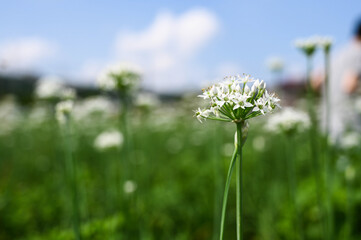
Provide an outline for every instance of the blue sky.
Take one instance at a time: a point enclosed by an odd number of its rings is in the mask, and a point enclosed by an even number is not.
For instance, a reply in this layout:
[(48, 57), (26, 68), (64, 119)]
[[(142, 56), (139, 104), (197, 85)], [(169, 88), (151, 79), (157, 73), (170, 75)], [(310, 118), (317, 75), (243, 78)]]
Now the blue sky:
[[(299, 37), (305, 37), (316, 34), (333, 36), (336, 41), (336, 50), (350, 39), (355, 20), (361, 17), (361, 2), (357, 0), (341, 1), (312, 0), (294, 1), (270, 0), (248, 1), (192, 1), (188, 0), (178, 1), (130, 1), (52, 0), (25, 0), (23, 1), (2, 1), (0, 20), (0, 60), (8, 55), (18, 56), (9, 60), (9, 67), (20, 71), (29, 70), (47, 74), (57, 74), (73, 81), (89, 83), (94, 79), (97, 71), (109, 62), (130, 60), (146, 67), (152, 66), (158, 57), (164, 62), (171, 61), (174, 65), (162, 63), (158, 70), (145, 69), (145, 86), (161, 91), (177, 91), (172, 86), (178, 89), (202, 85), (207, 79), (211, 81), (223, 74), (248, 73), (267, 80), (270, 76), (264, 62), (270, 56), (279, 56), (285, 60), (287, 74), (300, 73), (303, 69), (303, 57), (292, 45), (293, 40)], [(167, 47), (161, 48), (157, 45), (147, 46), (147, 38), (152, 36), (150, 32), (168, 21), (171, 31), (180, 25), (185, 26), (185, 30), (175, 30), (173, 35), (167, 35)], [(192, 25), (192, 21), (203, 23), (207, 26), (188, 32), (186, 23)], [(133, 50), (128, 50), (126, 45), (124, 39), (134, 39)], [(175, 39), (180, 33), (183, 38), (179, 44)], [(178, 53), (184, 49), (190, 52), (186, 54)], [(183, 42), (193, 41), (183, 48)], [(144, 41), (137, 40), (143, 36)], [(21, 49), (17, 44), (23, 44)]]

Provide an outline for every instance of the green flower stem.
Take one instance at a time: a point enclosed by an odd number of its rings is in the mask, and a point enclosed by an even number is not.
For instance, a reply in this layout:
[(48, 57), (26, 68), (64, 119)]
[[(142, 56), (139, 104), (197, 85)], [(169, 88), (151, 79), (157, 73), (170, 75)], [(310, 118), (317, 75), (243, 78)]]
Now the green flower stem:
[[(122, 170), (122, 182), (120, 186), (121, 191), (123, 189), (123, 185), (127, 179), (131, 179), (137, 183), (136, 167), (134, 163), (135, 158), (135, 154), (133, 150), (133, 144), (132, 131), (130, 119), (131, 109), (131, 93), (127, 91), (120, 91), (122, 112), (120, 124), (120, 130), (122, 130), (124, 138), (123, 149), (121, 152), (120, 161), (124, 162), (123, 163)], [(122, 200), (126, 200), (126, 204), (123, 204), (123, 208), (122, 210), (128, 214), (127, 217), (130, 222), (135, 222), (130, 230), (130, 234), (137, 239), (142, 233), (143, 229), (140, 225), (140, 216), (137, 195), (136, 193), (133, 193), (128, 196)]]
[(238, 151), (238, 143), (235, 147), (229, 167), (227, 175), (226, 183), (223, 197), (222, 212), (221, 217), (220, 236), (219, 240), (223, 240), (224, 230), (224, 226), (226, 209), (228, 197), (229, 188), (233, 171), (236, 162)]
[(73, 222), (73, 226), (75, 238), (77, 240), (81, 240), (80, 225), (80, 210), (78, 197), (77, 178), (77, 169), (75, 159), (73, 158), (72, 139), (72, 129), (71, 120), (70, 116), (67, 116), (66, 124), (65, 129), (66, 133), (65, 142), (66, 157), (65, 157), (68, 179), (70, 180), (70, 184), (72, 199), (72, 206)]
[(325, 112), (326, 110), (325, 129), (324, 149), (325, 157), (324, 161), (325, 169), (325, 178), (326, 186), (325, 190), (326, 198), (327, 223), (328, 229), (328, 240), (334, 240), (334, 227), (333, 210), (332, 197), (331, 199), (332, 191), (332, 180), (333, 172), (331, 168), (331, 150), (328, 143), (330, 123), (330, 112), (329, 85), (330, 63), (330, 53), (329, 49), (324, 49), (325, 65), (325, 76), (324, 91), (324, 95), (326, 103), (326, 107)]
[(295, 146), (293, 136), (286, 136), (285, 142), (286, 144), (287, 153), (286, 160), (287, 174), (288, 190), (290, 197), (292, 208), (292, 223), (294, 227), (294, 234), (293, 239), (304, 239), (304, 233), (303, 233), (298, 210), (297, 206), (296, 195), (296, 190), (297, 186), (296, 181), (295, 161), (295, 157), (294, 150), (293, 146)]
[[(120, 112), (121, 116), (119, 124), (120, 124), (120, 128), (119, 130), (123, 133), (124, 139), (123, 148), (121, 151), (120, 161), (123, 162), (123, 167), (124, 171), (122, 171), (123, 184), (128, 177), (130, 176), (126, 175), (129, 173), (129, 155), (130, 151), (129, 136), (129, 129), (128, 122), (129, 116), (128, 118), (129, 110), (129, 106), (128, 95), (127, 97), (125, 93), (120, 93), (123, 94), (122, 97), (119, 107), (120, 105)], [(120, 185), (120, 190), (122, 187), (122, 185)]]
[(121, 180), (122, 180), (119, 184), (119, 190), (122, 194), (123, 198), (121, 199), (122, 205), (120, 209), (124, 212), (125, 216), (131, 224), (132, 228), (127, 229), (128, 234), (132, 235), (137, 238), (139, 238), (139, 226), (137, 206), (135, 195), (135, 193), (126, 195), (122, 192), (123, 184), (129, 179), (136, 180), (134, 175), (135, 171), (134, 172), (133, 165), (134, 159), (132, 155), (132, 141), (131, 137), (129, 117), (130, 111), (130, 97), (131, 97), (127, 91), (119, 91), (120, 98), (120, 111), (121, 113), (119, 125), (120, 130), (123, 134), (124, 138), (123, 148), (120, 152), (120, 157), (119, 161), (121, 162), (120, 167), (121, 175)]
[(317, 118), (315, 110), (315, 105), (316, 105), (315, 101), (314, 92), (311, 85), (311, 81), (312, 59), (312, 55), (307, 55), (307, 95), (308, 109), (311, 122), (311, 126), (309, 131), (310, 137), (310, 145), (312, 157), (311, 161), (312, 161), (313, 172), (315, 179), (316, 188), (317, 202), (321, 215), (322, 228), (323, 234), (323, 238), (327, 238), (328, 234), (327, 233), (327, 227), (325, 219), (324, 220), (325, 215), (325, 211), (322, 202), (322, 179), (320, 167), (319, 163), (318, 144), (318, 129)]
[(120, 149), (119, 154), (120, 154), (119, 159), (119, 163), (118, 165), (121, 176), (119, 183), (119, 190), (121, 196), (124, 182), (129, 179), (133, 177), (132, 175), (134, 171), (133, 171), (131, 163), (132, 155), (131, 157), (132, 152), (130, 128), (129, 124), (130, 104), (130, 96), (124, 92), (120, 92), (121, 100), (119, 106), (120, 107), (119, 130), (124, 135), (124, 141), (122, 149)]
[(213, 229), (213, 238), (211, 238), (215, 240), (218, 239), (220, 229), (218, 227), (219, 223), (221, 219), (221, 204), (222, 200), (223, 182), (223, 172), (221, 166), (219, 147), (222, 141), (221, 136), (219, 129), (219, 125), (218, 122), (214, 122), (213, 125), (213, 129), (212, 144), (209, 145), (211, 149), (208, 150), (211, 154), (211, 158), (213, 158), (214, 183), (215, 190), (214, 195), (214, 206)]
[(329, 88), (329, 84), (330, 66), (330, 52), (326, 50), (324, 52), (325, 69), (324, 90), (324, 94), (326, 101), (326, 120), (325, 118), (326, 124), (326, 134), (328, 138), (329, 129), (330, 125), (330, 101)]
[(237, 177), (237, 210), (236, 208), (237, 216), (237, 240), (239, 240), (243, 239), (243, 218), (242, 220), (243, 214), (243, 204), (242, 183), (242, 133), (242, 129), (244, 122), (242, 121), (238, 123), (237, 124), (237, 139), (238, 151)]
[(347, 201), (346, 220), (346, 229), (347, 227), (346, 238), (344, 239), (352, 239), (353, 222), (354, 216), (353, 217), (354, 209), (354, 197), (353, 190), (352, 181), (346, 179), (346, 185)]

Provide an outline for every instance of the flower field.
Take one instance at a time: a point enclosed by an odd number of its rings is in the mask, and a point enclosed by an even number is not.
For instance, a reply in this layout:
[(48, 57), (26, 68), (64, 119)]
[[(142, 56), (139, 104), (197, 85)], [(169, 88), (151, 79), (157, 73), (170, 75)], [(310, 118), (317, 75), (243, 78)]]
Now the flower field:
[(361, 29), (360, 0), (324, 2), (307, 0), (301, 1), (262, 0), (258, 1), (69, 1), (31, 1), (4, 1), (2, 5), (0, 30), (0, 240), (361, 240)]
[[(134, 104), (129, 111), (129, 135), (131, 143), (128, 147), (127, 160), (124, 156), (126, 136), (110, 137), (99, 147), (99, 135), (104, 132), (123, 128), (118, 121), (123, 109), (118, 110), (117, 99), (98, 97), (75, 101), (72, 117), (71, 149), (76, 169), (77, 200), (79, 208), (79, 226), (82, 239), (218, 239), (222, 199), (227, 170), (232, 153), (235, 128), (232, 123), (213, 122), (209, 120), (200, 125), (192, 112), (202, 101), (195, 102), (196, 96), (186, 96), (178, 101), (148, 105)], [(243, 148), (244, 226), (244, 239), (298, 239), (295, 235), (294, 212), (296, 208), (299, 239), (322, 239), (331, 212), (334, 229), (334, 239), (358, 239), (360, 235), (358, 214), (361, 202), (358, 189), (361, 179), (359, 175), (361, 153), (358, 147), (360, 140), (358, 136), (347, 135), (340, 146), (331, 145), (330, 176), (326, 175), (325, 166), (326, 153), (322, 134), (317, 134), (318, 158), (313, 160), (309, 140), (309, 132), (304, 129), (297, 134), (286, 134), (268, 129), (269, 117), (256, 117), (249, 127), (248, 139)], [(1, 124), (0, 149), (1, 154), (0, 181), (0, 239), (75, 239), (73, 232), (72, 183), (67, 166), (64, 128), (57, 123), (54, 112), (55, 106), (48, 102), (39, 102), (33, 106), (21, 106), (11, 99), (2, 101), (0, 108)], [(225, 239), (235, 239), (236, 198), (235, 179), (232, 179), (229, 193), (227, 214), (225, 221)], [(290, 162), (294, 163), (292, 192), (288, 187), (289, 180)], [(326, 192), (328, 176), (331, 180), (331, 190)], [(329, 200), (333, 210), (328, 212)], [(97, 103), (108, 108), (97, 108)]]

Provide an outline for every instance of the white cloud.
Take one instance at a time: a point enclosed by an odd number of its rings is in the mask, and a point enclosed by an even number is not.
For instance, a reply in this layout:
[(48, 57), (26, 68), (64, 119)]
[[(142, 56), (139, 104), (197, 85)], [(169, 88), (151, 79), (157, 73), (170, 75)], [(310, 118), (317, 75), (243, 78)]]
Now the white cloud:
[(54, 55), (56, 51), (56, 47), (51, 43), (43, 39), (39, 38), (21, 38), (23, 39), (18, 39), (6, 41), (0, 43), (0, 61), (3, 69), (11, 71), (28, 70), (32, 69), (40, 64), (44, 63), (48, 58)]
[(198, 85), (195, 82), (201, 73), (197, 71), (198, 67), (194, 65), (194, 58), (198, 53), (216, 34), (219, 26), (219, 23), (215, 15), (204, 9), (194, 9), (177, 16), (169, 12), (161, 12), (155, 19), (146, 29), (138, 32), (123, 32), (119, 34), (116, 43), (117, 56), (118, 60), (122, 60), (134, 62), (143, 68), (145, 75), (145, 86), (153, 89), (157, 91), (166, 91), (177, 90), (192, 85)]

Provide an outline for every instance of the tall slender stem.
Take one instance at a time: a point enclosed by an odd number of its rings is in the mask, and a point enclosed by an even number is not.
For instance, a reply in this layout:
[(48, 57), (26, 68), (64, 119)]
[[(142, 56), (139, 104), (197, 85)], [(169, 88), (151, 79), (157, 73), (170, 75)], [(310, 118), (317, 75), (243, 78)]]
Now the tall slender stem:
[(72, 206), (73, 222), (73, 226), (75, 238), (76, 240), (80, 240), (81, 238), (80, 228), (79, 224), (80, 220), (80, 211), (78, 198), (77, 179), (77, 169), (75, 161), (73, 157), (72, 140), (72, 129), (71, 120), (70, 116), (67, 116), (66, 125), (66, 136), (65, 140), (66, 154), (66, 164), (68, 176), (70, 180), (70, 184), (72, 199)]
[(324, 58), (325, 64), (325, 71), (324, 90), (324, 95), (326, 103), (326, 110), (325, 108), (326, 114), (325, 114), (326, 116), (325, 123), (326, 135), (328, 138), (330, 123), (330, 99), (329, 90), (330, 86), (329, 85), (330, 67), (330, 55), (329, 51), (326, 51), (325, 49), (324, 54), (325, 60)]
[(125, 181), (128, 176), (125, 175), (129, 172), (129, 132), (128, 119), (129, 109), (128, 96), (124, 93), (122, 93), (120, 105), (121, 116), (119, 124), (120, 124), (120, 131), (122, 131), (124, 136), (124, 140), (123, 149), (121, 152), (120, 161), (123, 161), (123, 168), (128, 170), (122, 172), (123, 174), (123, 182)]
[(292, 222), (294, 229), (294, 239), (304, 239), (304, 235), (302, 229), (299, 215), (297, 206), (296, 195), (296, 191), (297, 185), (296, 181), (295, 158), (294, 150), (293, 146), (295, 145), (294, 142), (293, 136), (286, 136), (285, 141), (287, 152), (286, 160), (288, 189), (290, 197), (292, 208)]
[(220, 234), (220, 238), (218, 239), (222, 240), (223, 239), (224, 231), (224, 226), (226, 209), (228, 198), (229, 187), (230, 185), (232, 175), (234, 167), (236, 162), (238, 150), (238, 145), (235, 145), (235, 148), (232, 157), (229, 167), (227, 175), (227, 178), (224, 192), (223, 199), (222, 210), (221, 219)]
[(347, 231), (346, 234), (347, 239), (352, 239), (353, 221), (354, 210), (353, 203), (354, 198), (352, 180), (346, 178), (346, 191), (347, 195), (346, 222), (347, 225), (346, 226)]
[(242, 121), (238, 123), (237, 124), (237, 142), (238, 148), (237, 175), (237, 210), (236, 208), (237, 216), (237, 240), (239, 240), (243, 239), (243, 218), (242, 220), (243, 214), (243, 204), (242, 183), (242, 133), (242, 129), (244, 122)]
[[(128, 113), (129, 115), (129, 96), (123, 92), (119, 93), (120, 97), (119, 110), (120, 114), (119, 119), (119, 131), (124, 135), (124, 141), (122, 149), (119, 149), (118, 170), (121, 176), (117, 179), (118, 183), (118, 197), (122, 196), (121, 191), (126, 180), (131, 178), (132, 171), (130, 157), (130, 143), (129, 124), (128, 120), (129, 118)], [(124, 196), (121, 200), (125, 200)]]
[(328, 142), (329, 135), (330, 121), (330, 104), (329, 85), (330, 63), (330, 54), (329, 49), (324, 49), (325, 65), (325, 78), (324, 95), (326, 103), (325, 110), (326, 111), (325, 128), (324, 150), (325, 156), (324, 162), (325, 166), (326, 190), (327, 212), (328, 240), (334, 240), (334, 227), (333, 210), (333, 206), (331, 197), (332, 187), (332, 178), (331, 161), (331, 157), (330, 150)]
[(322, 226), (323, 238), (327, 238), (327, 227), (325, 219), (324, 208), (322, 202), (322, 178), (320, 169), (318, 149), (318, 127), (317, 118), (315, 110), (315, 105), (316, 105), (314, 92), (311, 83), (312, 58), (312, 55), (307, 55), (307, 98), (309, 114), (311, 122), (311, 126), (309, 131), (310, 137), (310, 145), (312, 157), (311, 162), (312, 160), (313, 173), (315, 178), (317, 203), (321, 214), (321, 222)]
[(220, 234), (220, 230), (218, 227), (218, 225), (222, 217), (221, 212), (221, 205), (222, 199), (223, 183), (222, 178), (223, 180), (223, 172), (221, 166), (220, 156), (219, 152), (219, 148), (221, 141), (219, 131), (219, 126), (217, 122), (215, 122), (214, 125), (213, 132), (212, 143), (210, 151), (212, 154), (213, 161), (214, 179), (214, 185), (215, 189), (214, 194), (214, 205), (213, 228), (213, 240), (219, 239), (218, 238)]
[[(130, 123), (129, 119), (131, 107), (131, 96), (128, 91), (120, 92), (122, 107), (122, 111), (121, 118), (120, 127), (123, 131), (124, 138), (123, 153), (120, 160), (124, 162), (122, 174), (123, 174), (123, 185), (127, 179), (131, 179), (135, 182), (137, 180), (136, 175), (136, 171), (134, 161), (134, 156), (135, 157), (133, 149), (133, 141)], [(129, 215), (128, 218), (130, 222), (136, 222), (131, 226), (134, 227), (131, 232), (134, 238), (136, 235), (138, 239), (141, 233), (142, 229), (139, 224), (140, 224), (140, 217), (138, 209), (137, 195), (133, 192), (126, 200), (127, 204), (123, 206), (127, 209), (122, 209), (127, 211)]]

